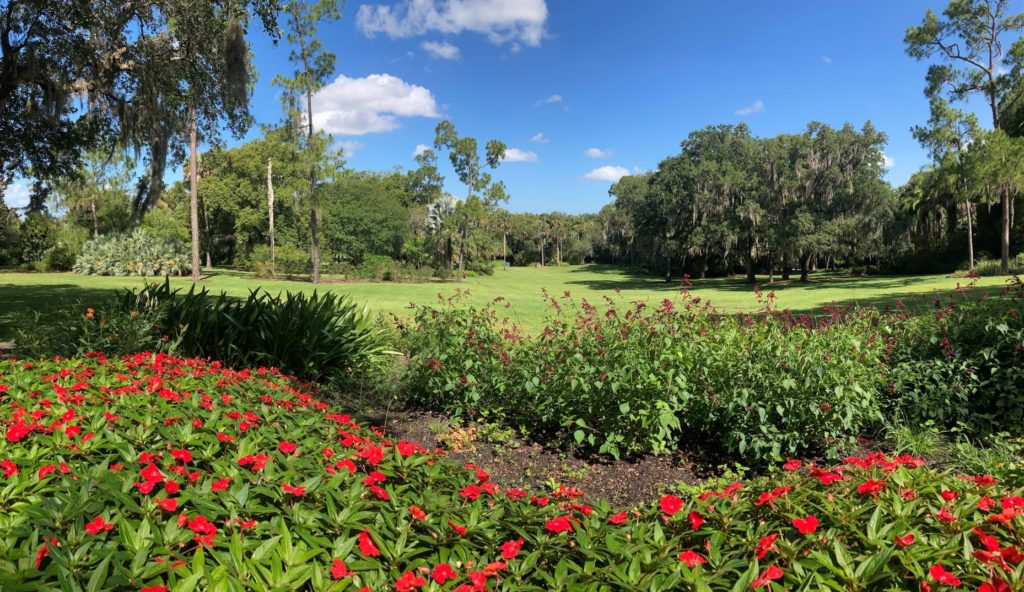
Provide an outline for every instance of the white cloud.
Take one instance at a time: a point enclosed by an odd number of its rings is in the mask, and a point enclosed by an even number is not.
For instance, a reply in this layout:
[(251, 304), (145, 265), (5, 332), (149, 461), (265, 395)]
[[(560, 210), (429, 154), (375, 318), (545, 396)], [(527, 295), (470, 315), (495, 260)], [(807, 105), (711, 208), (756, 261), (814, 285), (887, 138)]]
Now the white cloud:
[(432, 150), (432, 147), (427, 145), (421, 144), (417, 144), (412, 154), (414, 158), (420, 155), (429, 150)]
[(583, 154), (589, 158), (596, 159), (603, 159), (611, 157), (612, 151), (609, 149), (606, 150), (597, 148), (589, 148)]
[(337, 144), (342, 148), (344, 157), (349, 158), (354, 157), (355, 153), (366, 146), (362, 143), (354, 140), (352, 141), (342, 141)]
[(543, 133), (538, 133), (530, 138), (530, 142), (536, 143), (545, 144), (549, 143), (551, 141), (545, 137)]
[(23, 208), (28, 206), (30, 198), (31, 189), (30, 184), (20, 181), (11, 184), (4, 189), (3, 197), (3, 201), (8, 207), (18, 209)]
[(318, 128), (333, 134), (348, 136), (357, 136), (371, 133), (391, 131), (399, 128), (399, 117), (439, 117), (436, 101), (431, 91), (423, 87), (407, 83), (397, 77), (386, 74), (374, 74), (361, 78), (351, 78), (341, 75), (333, 82), (320, 90), (313, 96), (314, 125)]
[(507, 148), (502, 162), (522, 162), (535, 163), (539, 161), (538, 155), (532, 151), (525, 151), (515, 148)]
[(889, 169), (895, 166), (895, 160), (890, 156), (884, 153), (882, 155), (882, 167)]
[(624, 167), (607, 165), (593, 170), (584, 175), (584, 179), (596, 181), (616, 182), (624, 176), (630, 175), (630, 171)]
[(555, 104), (563, 102), (563, 97), (559, 94), (553, 94), (545, 99), (540, 99), (535, 102), (535, 106), (540, 106), (546, 104)]
[(377, 4), (360, 6), (355, 22), (364, 35), (371, 36), (381, 33), (393, 38), (407, 38), (434, 32), (449, 34), (458, 34), (467, 31), (483, 34), (494, 44), (517, 42), (533, 47), (538, 46), (545, 34), (548, 11), (545, 0), (404, 0), (392, 6)]
[(764, 105), (763, 101), (759, 99), (753, 104), (746, 107), (740, 109), (735, 112), (736, 115), (741, 116), (745, 116), (755, 114), (764, 111)]
[(446, 42), (426, 41), (420, 45), (431, 57), (438, 59), (451, 60), (456, 60), (460, 59), (460, 51), (458, 47), (450, 43)]
[(832, 65), (833, 61), (831, 57), (826, 56), (822, 56), (821, 60), (824, 64), (828, 65)]

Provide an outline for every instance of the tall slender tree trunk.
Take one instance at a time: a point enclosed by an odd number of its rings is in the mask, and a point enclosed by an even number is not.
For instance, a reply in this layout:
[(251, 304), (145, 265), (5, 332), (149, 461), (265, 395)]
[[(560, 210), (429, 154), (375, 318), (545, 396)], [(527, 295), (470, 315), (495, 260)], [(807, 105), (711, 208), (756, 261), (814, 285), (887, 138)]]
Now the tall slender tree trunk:
[(91, 213), (93, 221), (94, 238), (99, 238), (99, 229), (96, 202), (94, 197), (90, 202)]
[(790, 279), (790, 267), (789, 256), (788, 252), (783, 254), (782, 261), (782, 280), (786, 281)]
[(756, 282), (756, 275), (754, 271), (754, 265), (752, 253), (749, 248), (745, 253), (745, 260), (746, 280), (751, 283)]
[(503, 232), (503, 269), (506, 269), (508, 260), (507, 255), (507, 232)]
[(453, 259), (454, 257), (452, 239), (450, 235), (446, 238), (446, 250), (445, 250), (447, 278), (451, 278), (453, 273)]
[(271, 276), (276, 275), (275, 231), (274, 208), (274, 192), (272, 176), (272, 159), (268, 157), (267, 174), (268, 214), (269, 219), (270, 263)]
[(801, 269), (800, 282), (809, 282), (809, 274), (812, 263), (812, 253), (807, 253), (802, 256), (801, 261)]
[[(320, 282), (320, 273), (321, 261), (318, 234), (319, 210), (318, 198), (316, 188), (316, 156), (314, 148), (314, 135), (312, 101), (312, 92), (307, 88), (306, 96), (307, 102), (307, 121), (308, 125), (307, 140), (307, 148), (310, 153), (309, 189), (310, 193), (310, 215), (309, 226), (310, 230), (311, 272), (311, 282), (315, 284)], [(306, 69), (308, 73), (308, 63)]]
[(561, 240), (559, 237), (556, 241), (556, 264), (560, 266), (562, 262), (561, 253)]
[(1000, 268), (1003, 273), (1009, 273), (1009, 252), (1011, 221), (1011, 201), (1009, 188), (1004, 186), (1002, 190), (1001, 202), (1002, 210), (1001, 254), (1001, 261)]
[(666, 268), (665, 269), (665, 282), (671, 282), (672, 276), (672, 260), (670, 252), (666, 252), (665, 259)]
[(465, 245), (466, 237), (466, 233), (460, 233), (459, 250), (458, 273), (458, 280), (462, 281), (464, 274)]
[(191, 262), (192, 266), (191, 277), (193, 281), (200, 281), (200, 254), (198, 208), (198, 181), (197, 158), (197, 114), (194, 106), (190, 106), (189, 115), (190, 130), (189, 135), (189, 169), (190, 191), (190, 203), (191, 251)]
[(545, 265), (545, 248), (543, 239), (538, 241), (540, 251), (541, 261), (541, 266), (544, 267)]
[(966, 204), (967, 208), (968, 241), (969, 270), (973, 271), (975, 266), (974, 257), (973, 228), (973, 222), (972, 205), (969, 199)]

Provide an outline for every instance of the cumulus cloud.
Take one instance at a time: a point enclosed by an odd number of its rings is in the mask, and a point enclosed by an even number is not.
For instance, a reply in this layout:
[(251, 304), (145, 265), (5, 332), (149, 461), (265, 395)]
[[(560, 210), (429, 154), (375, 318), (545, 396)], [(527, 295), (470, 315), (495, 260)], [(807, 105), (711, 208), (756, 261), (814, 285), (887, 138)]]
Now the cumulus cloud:
[(734, 113), (739, 116), (743, 116), (752, 115), (764, 111), (765, 107), (763, 101), (759, 99), (753, 104), (746, 107), (739, 109)]
[(417, 144), (412, 154), (414, 158), (420, 155), (429, 150), (432, 150), (432, 147), (424, 144)]
[(895, 160), (890, 156), (884, 153), (882, 155), (882, 166), (887, 169), (891, 168), (895, 166)]
[(11, 184), (4, 189), (3, 196), (3, 202), (9, 207), (17, 209), (23, 208), (28, 206), (30, 198), (31, 188), (29, 184), (24, 182), (19, 181)]
[(543, 133), (538, 133), (530, 138), (530, 142), (535, 143), (546, 144), (551, 141), (545, 137)]
[(605, 150), (597, 148), (589, 148), (583, 154), (589, 158), (596, 159), (601, 159), (608, 158), (612, 155), (612, 151), (609, 149)]
[(535, 163), (539, 161), (538, 155), (532, 151), (525, 151), (515, 148), (507, 148), (502, 162), (522, 162)]
[(448, 34), (457, 34), (468, 31), (485, 35), (493, 44), (518, 43), (533, 47), (539, 46), (545, 33), (548, 11), (545, 0), (404, 0), (393, 5), (367, 4), (360, 7), (356, 16), (357, 27), (367, 36), (384, 34), (392, 38), (408, 38), (434, 32)]
[(563, 97), (558, 94), (553, 94), (545, 99), (540, 99), (535, 102), (535, 106), (539, 106), (547, 104), (555, 104), (563, 102)]
[(357, 151), (365, 147), (363, 143), (356, 141), (342, 141), (337, 144), (342, 148), (344, 157), (349, 158), (353, 157)]
[(592, 170), (583, 177), (588, 180), (611, 182), (615, 182), (625, 176), (630, 175), (630, 171), (624, 167), (618, 166), (607, 165)]
[(420, 45), (431, 57), (438, 59), (450, 60), (454, 61), (460, 59), (460, 51), (458, 47), (448, 42), (426, 41)]
[(348, 136), (357, 136), (371, 133), (391, 131), (399, 127), (399, 117), (439, 117), (436, 101), (431, 91), (423, 87), (407, 83), (397, 77), (386, 74), (373, 74), (362, 78), (350, 78), (342, 75), (316, 93), (313, 98), (314, 124), (317, 128), (333, 134)]

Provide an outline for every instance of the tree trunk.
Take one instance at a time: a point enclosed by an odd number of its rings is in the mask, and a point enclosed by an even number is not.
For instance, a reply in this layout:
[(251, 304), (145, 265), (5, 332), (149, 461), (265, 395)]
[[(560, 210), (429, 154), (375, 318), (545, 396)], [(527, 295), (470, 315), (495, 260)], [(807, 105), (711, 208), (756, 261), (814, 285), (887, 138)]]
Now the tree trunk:
[(790, 271), (789, 254), (784, 252), (782, 260), (782, 280), (786, 281), (790, 279)]
[(191, 277), (193, 281), (200, 281), (200, 254), (198, 208), (198, 181), (197, 158), (197, 114), (193, 105), (189, 111), (189, 123), (190, 127), (189, 138), (189, 170), (190, 192), (190, 203), (191, 251), (191, 262), (192, 266)]
[(670, 253), (666, 253), (665, 259), (666, 263), (665, 278), (665, 282), (671, 282), (672, 274), (672, 262)]
[(975, 266), (974, 261), (973, 227), (972, 205), (970, 201), (967, 201), (968, 242), (969, 270), (973, 271)]
[(451, 236), (448, 236), (446, 240), (446, 248), (445, 252), (446, 264), (446, 268), (447, 278), (451, 278), (453, 273), (453, 257), (454, 259), (453, 246)]
[(561, 238), (556, 239), (556, 265), (560, 266), (562, 261), (561, 256)]
[(97, 214), (96, 203), (95, 199), (92, 199), (90, 204), (93, 221), (94, 238), (99, 238), (99, 230), (98, 219)]
[(809, 273), (812, 263), (812, 254), (807, 253), (802, 256), (801, 261), (801, 269), (800, 282), (809, 282)]
[(545, 251), (543, 239), (538, 241), (540, 251), (541, 261), (541, 266), (544, 267), (545, 265)]
[(508, 260), (507, 255), (507, 232), (503, 232), (503, 269), (506, 269)]
[(1009, 250), (1011, 222), (1011, 204), (1010, 193), (1008, 187), (1003, 187), (1001, 203), (1002, 207), (1001, 257), (1001, 261), (1000, 268), (1003, 273), (1009, 273)]
[(465, 233), (461, 233), (460, 236), (459, 250), (458, 273), (458, 280), (461, 281), (464, 277), (464, 269), (465, 249), (465, 245), (466, 237)]
[[(312, 101), (312, 92), (307, 88), (306, 98), (307, 102), (307, 120), (308, 124), (307, 141), (307, 148), (310, 152), (309, 190), (310, 194), (310, 242), (312, 268), (311, 273), (311, 282), (315, 284), (320, 282), (320, 254), (318, 234), (319, 209), (316, 188), (316, 155), (314, 151), (314, 135)], [(308, 64), (304, 64), (308, 73)]]
[(272, 177), (272, 159), (268, 158), (267, 173), (268, 209), (269, 222), (270, 258), (270, 266), (271, 276), (276, 275), (275, 231), (274, 216), (274, 191)]
[(212, 262), (212, 240), (211, 236), (208, 212), (208, 207), (204, 198), (203, 203), (203, 207), (204, 223), (206, 239), (206, 248), (205, 252), (206, 256), (206, 266), (208, 270), (213, 267)]
[(748, 249), (745, 254), (746, 280), (750, 283), (756, 283), (756, 275), (754, 271), (754, 266), (752, 252)]

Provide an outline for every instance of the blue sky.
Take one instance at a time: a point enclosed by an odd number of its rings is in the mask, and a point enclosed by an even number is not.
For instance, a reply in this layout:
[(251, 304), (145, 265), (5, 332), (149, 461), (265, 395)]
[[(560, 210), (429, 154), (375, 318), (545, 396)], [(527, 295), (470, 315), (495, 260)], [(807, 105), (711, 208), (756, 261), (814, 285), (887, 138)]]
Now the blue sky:
[[(495, 176), (507, 183), (512, 211), (592, 212), (609, 202), (610, 181), (625, 172), (648, 170), (675, 152), (689, 131), (711, 124), (745, 122), (760, 136), (801, 131), (810, 120), (859, 126), (868, 120), (888, 135), (889, 180), (900, 185), (928, 159), (910, 133), (910, 126), (926, 122), (929, 107), (922, 93), (927, 66), (904, 55), (902, 39), (906, 27), (920, 22), (928, 6), (940, 11), (945, 3), (914, 0), (803, 1), (799, 2), (635, 0), (349, 0), (343, 19), (320, 29), (325, 47), (337, 55), (335, 79), (316, 99), (317, 123), (335, 135), (336, 141), (347, 149), (349, 167), (374, 170), (413, 167), (416, 146), (432, 144), (433, 128), (442, 117), (452, 119), (460, 133), (484, 140), (498, 138), (517, 151), (518, 160), (502, 163)], [(251, 37), (259, 78), (253, 100), (257, 122), (268, 123), (281, 119), (277, 91), (270, 82), (276, 73), (290, 71), (287, 45), (273, 46), (264, 35)], [(447, 189), (458, 197), (466, 192), (446, 165)]]

